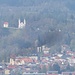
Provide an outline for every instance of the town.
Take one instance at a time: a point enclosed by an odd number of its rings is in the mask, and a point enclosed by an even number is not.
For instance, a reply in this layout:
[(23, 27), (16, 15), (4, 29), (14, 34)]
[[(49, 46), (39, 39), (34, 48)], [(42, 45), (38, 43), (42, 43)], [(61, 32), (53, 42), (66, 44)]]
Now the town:
[(34, 55), (28, 56), (21, 56), (15, 57), (17, 56), (13, 55), (10, 57), (10, 61), (8, 62), (4, 62), (0, 63), (0, 75), (73, 75), (75, 74), (74, 69), (75, 71), (75, 53), (71, 51), (70, 50), (68, 46), (66, 45), (62, 45), (61, 48), (62, 49), (60, 55), (59, 53), (51, 54), (50, 53), (50, 48), (46, 47), (47, 46), (37, 47), (37, 50), (38, 54), (42, 53), (42, 56), (38, 57), (40, 56), (35, 54)]
[[(35, 47), (37, 48), (35, 48), (37, 52), (38, 53), (34, 53), (30, 55), (26, 56), (19, 56), (13, 55), (13, 52), (10, 57), (10, 60), (7, 62), (2, 61), (0, 64), (0, 75), (74, 75), (75, 73), (75, 52), (71, 51), (70, 47), (69, 46), (65, 44), (61, 44), (61, 49), (60, 51), (62, 52), (58, 52), (52, 53), (51, 54), (50, 47), (45, 46), (47, 45), (37, 46), (37, 42), (38, 42), (36, 39), (35, 43)], [(8, 22), (4, 22), (3, 27), (4, 28), (12, 29), (17, 29), (19, 30), (25, 28), (26, 24), (26, 20), (24, 18), (24, 22), (21, 22), (20, 18), (18, 21), (18, 25), (17, 28), (15, 27), (10, 27), (9, 23)], [(58, 31), (61, 32), (61, 30)]]
[(75, 75), (75, 0), (0, 0), (0, 75)]

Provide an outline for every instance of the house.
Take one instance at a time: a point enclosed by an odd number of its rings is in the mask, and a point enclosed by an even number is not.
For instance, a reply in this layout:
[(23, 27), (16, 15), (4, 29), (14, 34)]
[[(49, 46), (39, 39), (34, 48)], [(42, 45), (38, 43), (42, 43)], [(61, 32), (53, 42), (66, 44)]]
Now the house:
[(32, 58), (28, 57), (17, 57), (15, 58), (10, 58), (10, 65), (23, 65), (27, 63), (33, 63), (34, 61)]
[(15, 60), (15, 64), (18, 65), (23, 65), (27, 63), (32, 63), (33, 61), (34, 60), (28, 57), (23, 57), (21, 58), (16, 58)]
[(23, 73), (23, 75), (47, 75), (44, 73)]
[(11, 74), (10, 73), (10, 70), (9, 69), (5, 69), (5, 70), (4, 74), (7, 75)]
[(75, 75), (75, 72), (62, 72), (62, 75)]
[(10, 63), (11, 65), (15, 65), (15, 60), (12, 58), (10, 58)]
[(44, 54), (48, 54), (50, 49), (51, 48), (45, 47), (47, 46), (42, 46), (42, 50)]
[(8, 22), (4, 22), (4, 23), (3, 27), (8, 28)]
[(49, 50), (51, 49), (45, 46), (41, 46), (43, 47), (37, 47), (37, 52), (43, 52), (45, 54), (49, 54)]
[(17, 67), (16, 65), (9, 65), (8, 64), (7, 69), (11, 70)]
[(46, 75), (58, 75), (58, 71), (48, 71)]
[(68, 58), (69, 65), (70, 64), (75, 64), (75, 58)]
[(38, 57), (36, 56), (30, 56), (29, 58), (33, 60), (33, 62), (38, 63)]

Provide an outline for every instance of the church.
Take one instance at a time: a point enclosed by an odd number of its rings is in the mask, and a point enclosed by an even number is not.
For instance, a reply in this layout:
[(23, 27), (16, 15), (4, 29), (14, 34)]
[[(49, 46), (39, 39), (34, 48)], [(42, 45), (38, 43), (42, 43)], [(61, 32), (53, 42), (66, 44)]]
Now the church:
[(18, 28), (24, 28), (26, 24), (26, 20), (24, 18), (24, 22), (20, 22), (22, 21), (19, 19), (18, 24)]
[[(26, 25), (26, 20), (24, 19), (23, 23), (19, 18), (18, 23), (17, 29), (21, 29), (25, 27)], [(16, 28), (14, 27), (10, 27), (8, 22), (4, 22), (3, 27), (6, 28)]]

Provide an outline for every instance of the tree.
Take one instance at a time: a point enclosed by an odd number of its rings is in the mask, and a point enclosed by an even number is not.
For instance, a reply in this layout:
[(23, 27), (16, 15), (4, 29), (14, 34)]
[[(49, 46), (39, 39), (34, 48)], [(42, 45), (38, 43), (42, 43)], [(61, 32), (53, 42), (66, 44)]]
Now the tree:
[(47, 71), (46, 65), (43, 65), (42, 69), (41, 70), (42, 73), (46, 73)]
[(55, 71), (59, 71), (57, 72), (60, 73), (60, 67), (58, 63), (55, 63), (53, 66), (53, 70)]

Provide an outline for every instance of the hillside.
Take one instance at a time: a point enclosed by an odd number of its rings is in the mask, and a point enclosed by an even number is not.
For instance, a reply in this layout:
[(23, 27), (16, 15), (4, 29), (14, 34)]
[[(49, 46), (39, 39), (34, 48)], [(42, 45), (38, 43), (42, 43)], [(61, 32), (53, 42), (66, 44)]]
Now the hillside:
[[(39, 46), (46, 45), (50, 47), (52, 47), (54, 46), (54, 50), (58, 51), (61, 50), (61, 44), (62, 44), (65, 44), (69, 46), (74, 52), (75, 48), (75, 45), (74, 47), (75, 41), (75, 10), (74, 6), (75, 1), (73, 0), (29, 0), (31, 1), (27, 0), (0, 0), (0, 51), (1, 49), (0, 58), (1, 60), (9, 58), (9, 57), (12, 53), (16, 55), (26, 55), (36, 53), (35, 45), (35, 41), (38, 40), (39, 40)], [(4, 22), (8, 22), (10, 27), (17, 27), (18, 25), (18, 21), (19, 17), (22, 21), (25, 17), (27, 23), (25, 28), (24, 28), (21, 30), (7, 29), (3, 28), (3, 24)], [(62, 43), (58, 45), (60, 46), (58, 48), (58, 46), (55, 47), (56, 44), (60, 42), (57, 40), (60, 38), (62, 38), (61, 42)], [(61, 34), (57, 36), (59, 30), (61, 30)], [(30, 48), (30, 52), (29, 50)]]

